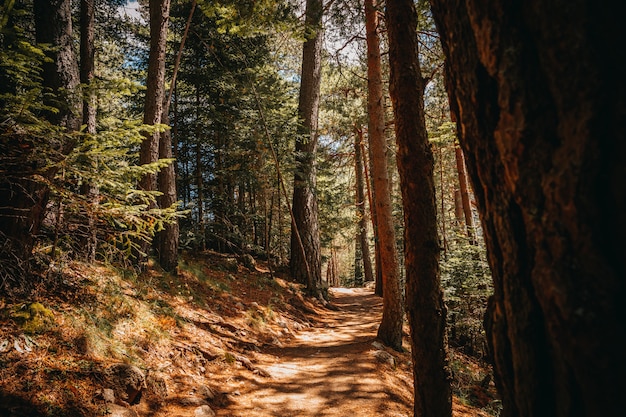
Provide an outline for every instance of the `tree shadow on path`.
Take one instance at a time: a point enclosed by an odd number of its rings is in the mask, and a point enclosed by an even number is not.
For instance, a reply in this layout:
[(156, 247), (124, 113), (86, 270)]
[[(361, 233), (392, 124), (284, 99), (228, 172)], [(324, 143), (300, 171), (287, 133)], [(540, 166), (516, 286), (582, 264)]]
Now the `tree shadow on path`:
[(403, 416), (412, 415), (412, 398), (410, 372), (405, 364), (408, 360), (406, 356), (399, 356), (401, 364), (396, 367), (379, 362), (373, 354), (378, 349), (372, 345), (381, 316), (381, 299), (367, 289), (333, 289), (333, 304), (338, 307), (338, 311), (326, 310), (315, 317), (315, 326), (302, 331), (284, 347), (265, 350), (257, 359), (257, 364), (270, 374), (271, 378), (253, 377), (239, 379), (239, 394), (228, 407), (218, 411), (219, 416), (259, 417), (264, 416), (315, 416), (334, 417), (355, 415), (362, 416)]

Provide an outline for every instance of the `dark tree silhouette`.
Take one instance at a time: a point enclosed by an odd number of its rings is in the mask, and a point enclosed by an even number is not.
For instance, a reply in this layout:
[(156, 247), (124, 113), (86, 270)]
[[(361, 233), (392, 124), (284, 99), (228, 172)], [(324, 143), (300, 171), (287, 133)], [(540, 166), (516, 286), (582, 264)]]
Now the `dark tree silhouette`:
[(433, 14), (436, 20), (447, 61), (447, 86), (480, 212), (495, 289), (485, 321), (498, 389), (502, 395), (504, 416), (604, 416), (624, 414), (619, 400), (626, 387), (625, 371), (626, 311), (621, 305), (625, 297), (626, 221), (626, 84), (622, 67), (625, 55), (626, 26), (621, 22), (625, 6), (583, 1), (453, 1), (431, 0)]

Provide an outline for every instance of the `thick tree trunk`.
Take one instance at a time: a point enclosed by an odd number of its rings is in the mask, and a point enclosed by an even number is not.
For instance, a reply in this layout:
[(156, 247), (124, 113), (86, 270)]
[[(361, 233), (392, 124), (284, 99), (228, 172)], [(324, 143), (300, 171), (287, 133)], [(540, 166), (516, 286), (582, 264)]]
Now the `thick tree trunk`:
[[(35, 0), (33, 4), (36, 30), (36, 41), (40, 44), (47, 44), (54, 47), (48, 54), (51, 61), (44, 62), (42, 75), (43, 87), (49, 89), (53, 94), (53, 99), (49, 102), (44, 98), (44, 103), (57, 108), (59, 112), (47, 114), (48, 119), (53, 123), (63, 127), (70, 131), (74, 131), (80, 129), (81, 119), (80, 95), (77, 90), (80, 80), (77, 57), (74, 49), (71, 8), (71, 0)], [(63, 154), (69, 153), (75, 144), (71, 141), (65, 141), (61, 150)]]
[(302, 249), (294, 229), (291, 234), (291, 254), (290, 267), (292, 275), (297, 281), (305, 283), (310, 293), (316, 293), (317, 284), (321, 281), (321, 257), (317, 199), (315, 194), (316, 182), (316, 156), (318, 139), (317, 134), (321, 74), (322, 26), (323, 5), (321, 0), (307, 0), (305, 25), (307, 38), (303, 47), (301, 79), (298, 112), (301, 125), (296, 140), (296, 165), (294, 179), (293, 204), (294, 219), (304, 251)]
[[(150, 24), (150, 47), (146, 87), (146, 92), (143, 123), (147, 125), (157, 125), (162, 123), (163, 108), (165, 96), (165, 62), (167, 30), (169, 18), (170, 0), (149, 0)], [(140, 154), (140, 164), (150, 164), (159, 160), (159, 133), (155, 132), (146, 136), (141, 145)], [(146, 174), (141, 181), (141, 188), (146, 191), (157, 191), (157, 174)]]
[(626, 82), (622, 70), (626, 52), (623, 46), (626, 30), (623, 24), (624, 4), (603, 5), (586, 1), (490, 1), (430, 0), (447, 60), (447, 84), (481, 217), (495, 289), (485, 320), (498, 389), (502, 395), (504, 417), (549, 416), (607, 416), (624, 414), (619, 399), (626, 389), (626, 356), (626, 311), (622, 305), (625, 298), (626, 220), (626, 126)]
[(356, 204), (358, 220), (357, 225), (358, 229), (357, 234), (357, 244), (360, 248), (362, 263), (363, 263), (364, 281), (369, 282), (374, 281), (374, 278), (370, 253), (369, 248), (369, 240), (367, 234), (367, 218), (365, 206), (364, 168), (362, 150), (362, 142), (363, 138), (362, 131), (357, 131), (355, 135), (355, 174), (356, 190)]
[(389, 41), (390, 81), (390, 94), (394, 107), (398, 166), (403, 200), (405, 232), (406, 305), (411, 332), (411, 347), (414, 382), (414, 415), (426, 417), (450, 417), (452, 413), (452, 399), (447, 359), (446, 332), (446, 310), (440, 285), (439, 264), (440, 247), (437, 231), (437, 210), (434, 180), (434, 160), (426, 131), (423, 102), (424, 85), (419, 62), (417, 38), (417, 14), (412, 0), (387, 0), (386, 16)]
[(376, 208), (376, 218), (379, 243), (383, 289), (383, 313), (381, 323), (378, 330), (378, 337), (387, 345), (397, 350), (402, 350), (402, 321), (403, 317), (402, 298), (400, 283), (400, 274), (393, 221), (390, 193), (390, 183), (388, 174), (386, 145), (384, 133), (384, 110), (380, 53), (380, 43), (378, 33), (378, 16), (373, 0), (365, 0), (366, 30), (368, 57), (368, 131), (370, 159), (372, 167), (371, 173), (374, 185), (373, 201)]

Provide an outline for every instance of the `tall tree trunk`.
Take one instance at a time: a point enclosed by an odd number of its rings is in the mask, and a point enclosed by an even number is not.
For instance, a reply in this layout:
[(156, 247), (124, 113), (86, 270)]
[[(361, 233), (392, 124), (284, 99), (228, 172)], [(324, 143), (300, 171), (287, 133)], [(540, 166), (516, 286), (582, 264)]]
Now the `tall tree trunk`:
[(294, 179), (293, 204), (292, 204), (295, 221), (304, 250), (300, 246), (294, 229), (291, 234), (291, 256), (290, 267), (292, 275), (297, 281), (305, 283), (309, 292), (315, 294), (317, 285), (321, 280), (321, 256), (317, 199), (315, 194), (316, 182), (316, 171), (317, 133), (321, 75), (322, 25), (323, 2), (319, 0), (307, 0), (305, 24), (306, 30), (306, 39), (303, 47), (301, 79), (298, 112), (301, 124), (296, 139), (296, 165)]
[[(81, 116), (80, 96), (77, 90), (80, 80), (77, 56), (74, 48), (71, 9), (71, 0), (34, 0), (33, 4), (36, 30), (36, 41), (40, 44), (50, 44), (53, 48), (48, 54), (51, 60), (43, 64), (42, 82), (44, 88), (50, 89), (54, 96), (53, 101), (47, 102), (44, 98), (44, 103), (56, 107), (59, 112), (46, 114), (51, 123), (64, 127), (69, 131), (75, 131), (80, 128)], [(69, 153), (75, 144), (73, 141), (65, 141), (61, 150), (63, 154)]]
[[(0, 183), (0, 235), (3, 239), (0, 258), (3, 267), (14, 269), (16, 276), (12, 277), (24, 285), (29, 277), (29, 260), (44, 217), (49, 195), (49, 188), (34, 177), (43, 176), (49, 179), (53, 177), (56, 171), (45, 168), (51, 162), (48, 158), (54, 153), (55, 158), (61, 158), (72, 150), (75, 141), (63, 137), (53, 138), (59, 140), (59, 145), (45, 144), (46, 149), (37, 149), (29, 138), (21, 138), (16, 132), (15, 143), (2, 144), (3, 150), (12, 155), (13, 166), (4, 166), (7, 172)], [(71, 9), (71, 2), (67, 0), (34, 0), (33, 5), (36, 30), (36, 43), (53, 46), (47, 53), (49, 60), (42, 64), (42, 86), (47, 93), (52, 93), (52, 100), (49, 94), (44, 97), (44, 104), (58, 108), (58, 112), (48, 112), (44, 115), (51, 123), (63, 127), (66, 132), (76, 131), (80, 126), (80, 96), (76, 90), (79, 83), (78, 61), (73, 47)], [(19, 264), (10, 266), (4, 262), (14, 263), (16, 259)]]
[(364, 168), (362, 150), (362, 142), (363, 138), (362, 131), (357, 131), (355, 137), (355, 164), (356, 200), (356, 204), (358, 220), (357, 243), (360, 247), (362, 263), (363, 263), (364, 279), (365, 282), (370, 282), (374, 280), (367, 233), (367, 218), (365, 206)]
[(382, 297), (383, 293), (381, 260), (380, 255), (380, 244), (378, 236), (376, 206), (375, 206), (373, 197), (374, 193), (374, 185), (370, 178), (369, 172), (371, 172), (372, 163), (371, 158), (367, 158), (368, 152), (365, 151), (362, 130), (358, 130), (361, 140), (361, 154), (364, 160), (364, 164), (363, 165), (368, 195), (368, 199), (370, 210), (372, 226), (372, 230), (374, 239), (375, 277), (375, 287), (374, 294)]
[[(95, 21), (94, 17), (95, 7), (95, 0), (81, 0), (80, 5), (80, 82), (84, 86), (83, 97), (83, 117), (82, 122), (85, 126), (85, 131), (87, 135), (94, 135), (96, 132), (96, 96), (92, 82), (94, 78), (95, 66), (95, 46), (94, 42), (95, 32)], [(97, 237), (96, 222), (94, 210), (90, 208), (87, 211), (87, 226), (86, 235), (84, 238), (84, 253), (88, 261), (95, 261), (97, 245)], [(93, 206), (97, 205), (99, 189), (90, 181), (85, 182), (81, 191), (86, 196), (86, 200)]]
[[(179, 229), (178, 219), (175, 219), (171, 222), (166, 224), (163, 229), (157, 236), (157, 249), (159, 261), (162, 268), (169, 272), (175, 272), (178, 264)], [(177, 202), (176, 177), (176, 167), (174, 161), (160, 171), (158, 177), (158, 188), (162, 195), (159, 199), (160, 208), (170, 208)], [(176, 58), (169, 92), (164, 99), (162, 114), (162, 123), (169, 126), (169, 110), (173, 95), (176, 89), (176, 82), (180, 61), (191, 22), (196, 6), (196, 0), (193, 0), (187, 21), (184, 32)], [(172, 158), (176, 149), (176, 145), (172, 139), (172, 130), (167, 130), (161, 134), (159, 141), (159, 158), (166, 159)]]
[(440, 210), (441, 214), (440, 221), (441, 227), (442, 247), (444, 259), (446, 258), (448, 249), (446, 221), (447, 219), (445, 207), (445, 187), (444, 183), (445, 179), (444, 174), (444, 157), (443, 146), (439, 146), (439, 170), (440, 178), (439, 176), (440, 186)]
[(83, 103), (82, 122), (86, 127), (86, 133), (91, 134), (96, 134), (96, 96), (91, 84), (94, 77), (95, 67), (95, 46), (94, 42), (95, 32), (95, 21), (94, 17), (95, 7), (95, 0), (81, 0), (80, 5), (80, 82), (85, 86), (85, 90), (83, 94)]
[(587, 1), (495, 1), (486, 6), (484, 2), (456, 0), (430, 0), (447, 60), (447, 85), (482, 222), (495, 288), (485, 320), (497, 387), (502, 395), (504, 417), (548, 416), (604, 416), (624, 414), (620, 398), (626, 388), (626, 358), (623, 351), (626, 344), (626, 310), (622, 307), (626, 294), (626, 244), (626, 189), (623, 182), (626, 177), (626, 80), (622, 70), (626, 52), (622, 45), (626, 32), (623, 22), (624, 4), (600, 5)]
[[(148, 68), (146, 84), (146, 91), (143, 122), (147, 125), (157, 125), (162, 123), (163, 108), (165, 96), (165, 62), (167, 31), (169, 16), (170, 0), (149, 0), (150, 26), (150, 46)], [(147, 135), (141, 145), (140, 154), (140, 164), (150, 164), (159, 160), (159, 141), (160, 135), (157, 131)], [(157, 191), (157, 174), (146, 174), (141, 181), (141, 188), (146, 191)]]
[(466, 170), (463, 154), (461, 147), (455, 145), (455, 157), (458, 176), (460, 189), (461, 201), (465, 223), (467, 236), (472, 244), (476, 244), (475, 231), (473, 217), (470, 203), (469, 192), (469, 187), (467, 179)]
[(374, 0), (365, 0), (366, 30), (368, 57), (368, 131), (370, 159), (372, 167), (371, 173), (374, 185), (373, 199), (376, 209), (376, 217), (378, 233), (383, 287), (383, 313), (381, 323), (378, 330), (378, 337), (387, 345), (397, 350), (402, 350), (402, 322), (403, 318), (402, 299), (400, 284), (400, 274), (393, 221), (390, 193), (390, 183), (388, 174), (386, 144), (384, 132), (384, 111), (381, 62), (380, 57), (380, 44), (378, 32), (378, 18)]
[[(175, 272), (178, 265), (178, 252), (179, 230), (178, 220), (174, 220), (165, 224), (164, 229), (157, 234), (157, 249), (159, 264), (166, 271), (171, 272)], [(171, 163), (159, 171), (158, 180), (158, 189), (162, 194), (159, 198), (159, 204), (162, 209), (172, 207), (177, 201), (176, 184), (176, 180), (174, 163)], [(160, 134), (159, 153), (159, 158), (164, 159), (172, 158), (172, 140), (171, 131), (168, 130)], [(169, 125), (168, 105), (166, 103), (162, 117), (162, 123)]]
[(196, 137), (195, 151), (196, 163), (196, 169), (195, 176), (197, 193), (196, 193), (198, 213), (198, 222), (201, 241), (201, 245), (200, 249), (205, 252), (206, 248), (206, 232), (205, 225), (204, 202), (204, 185), (203, 177), (201, 145), (199, 138)]
[(447, 365), (446, 326), (446, 309), (440, 284), (439, 257), (440, 250), (437, 229), (437, 210), (434, 179), (434, 159), (426, 131), (423, 100), (424, 86), (418, 55), (417, 16), (413, 0), (387, 0), (386, 16), (389, 40), (390, 82), (390, 93), (394, 107), (396, 139), (398, 145), (397, 158), (404, 209), (405, 237), (406, 300), (407, 314), (411, 331), (411, 348), (414, 382), (414, 416), (450, 417), (452, 413), (452, 399), (449, 374)]

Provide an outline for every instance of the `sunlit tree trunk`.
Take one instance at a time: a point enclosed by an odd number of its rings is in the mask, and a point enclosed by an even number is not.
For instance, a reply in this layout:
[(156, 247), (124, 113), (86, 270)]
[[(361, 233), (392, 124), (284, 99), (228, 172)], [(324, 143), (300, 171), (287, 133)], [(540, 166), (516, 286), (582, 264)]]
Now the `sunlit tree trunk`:
[(588, 1), (496, 1), (430, 0), (447, 60), (447, 85), (482, 222), (495, 288), (485, 320), (497, 387), (501, 393), (504, 417), (555, 416), (608, 416), (624, 414), (620, 399), (626, 389), (626, 310), (623, 305), (626, 294), (626, 246), (623, 241), (626, 234), (626, 140), (626, 83), (624, 73), (626, 27), (623, 23), (624, 4), (606, 5)]
[(450, 417), (452, 413), (452, 400), (447, 360), (446, 332), (446, 310), (440, 285), (439, 266), (439, 241), (437, 232), (436, 201), (434, 179), (434, 159), (426, 131), (423, 99), (424, 85), (419, 62), (417, 36), (417, 14), (412, 0), (388, 0), (386, 17), (389, 38), (390, 84), (390, 94), (394, 107), (398, 166), (404, 207), (406, 288), (406, 308), (411, 331), (411, 347), (414, 381), (414, 415), (426, 417)]
[(376, 207), (376, 218), (378, 233), (383, 289), (383, 313), (381, 323), (378, 330), (378, 337), (387, 345), (397, 350), (402, 350), (402, 324), (403, 314), (398, 257), (392, 213), (387, 162), (386, 143), (384, 133), (384, 109), (382, 83), (382, 74), (380, 56), (380, 43), (378, 33), (378, 20), (377, 11), (373, 0), (365, 0), (367, 46), (368, 52), (368, 109), (369, 119), (368, 126), (369, 150), (372, 168), (371, 173), (374, 185), (373, 201)]
[(293, 202), (294, 226), (299, 234), (299, 239), (295, 229), (291, 234), (291, 254), (290, 267), (292, 275), (297, 281), (305, 283), (309, 292), (314, 294), (321, 279), (321, 256), (317, 199), (315, 194), (316, 174), (317, 133), (321, 75), (322, 25), (323, 4), (321, 0), (307, 0), (306, 4), (305, 33), (306, 39), (303, 47), (301, 81), (298, 110), (300, 125), (295, 146), (296, 162), (294, 181)]

